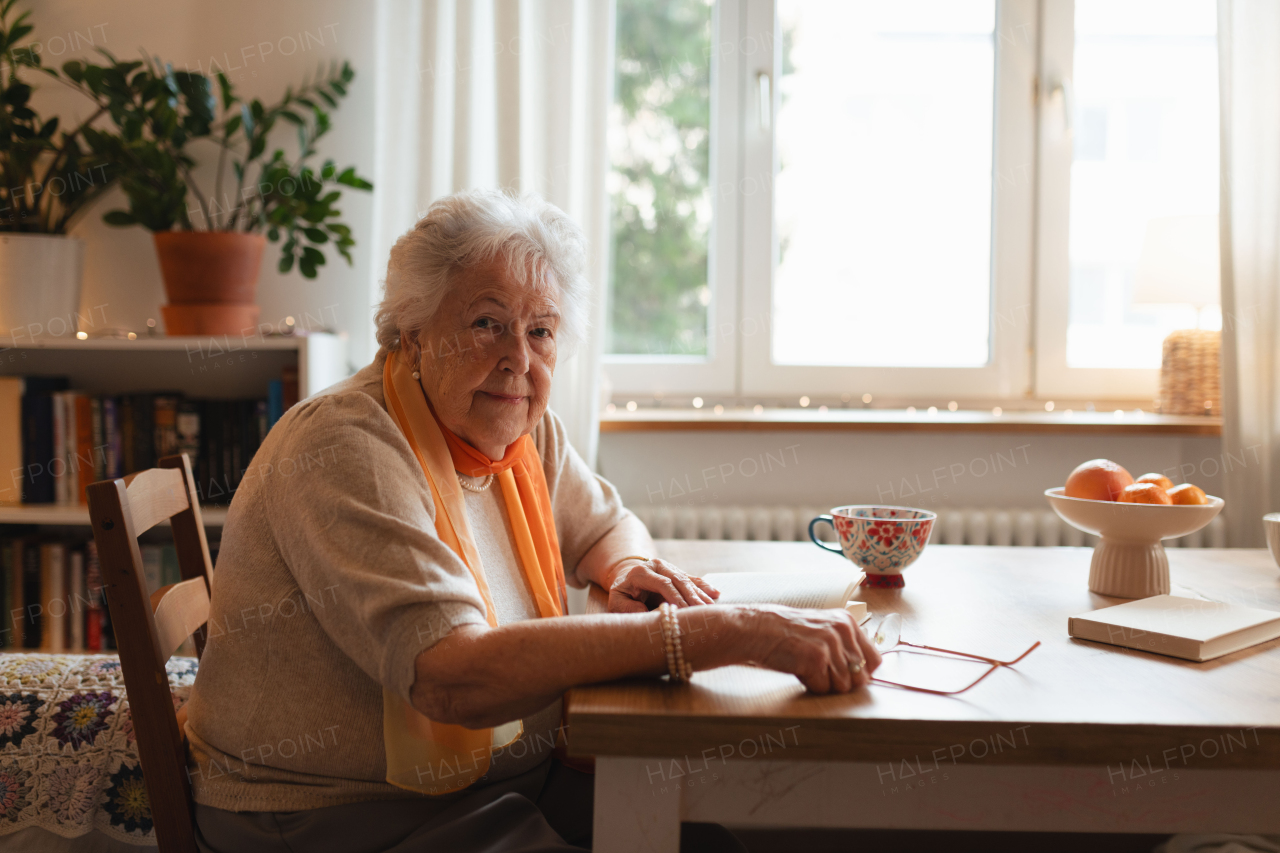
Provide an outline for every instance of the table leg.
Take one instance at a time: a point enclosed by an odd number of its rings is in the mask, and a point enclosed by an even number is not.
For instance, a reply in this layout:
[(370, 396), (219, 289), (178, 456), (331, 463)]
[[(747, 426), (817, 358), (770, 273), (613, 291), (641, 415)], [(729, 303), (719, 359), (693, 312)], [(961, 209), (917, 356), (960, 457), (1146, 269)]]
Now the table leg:
[(596, 762), (593, 837), (593, 849), (598, 853), (679, 853), (682, 793), (680, 785), (667, 781), (659, 759), (599, 757)]

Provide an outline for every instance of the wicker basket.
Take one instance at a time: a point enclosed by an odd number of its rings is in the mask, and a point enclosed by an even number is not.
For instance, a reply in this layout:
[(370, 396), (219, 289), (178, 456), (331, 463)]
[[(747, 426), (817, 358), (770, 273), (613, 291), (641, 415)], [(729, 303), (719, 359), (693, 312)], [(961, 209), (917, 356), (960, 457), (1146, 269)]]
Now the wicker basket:
[(1156, 407), (1161, 413), (1180, 415), (1221, 415), (1220, 368), (1220, 332), (1196, 329), (1174, 331), (1164, 340), (1159, 391)]

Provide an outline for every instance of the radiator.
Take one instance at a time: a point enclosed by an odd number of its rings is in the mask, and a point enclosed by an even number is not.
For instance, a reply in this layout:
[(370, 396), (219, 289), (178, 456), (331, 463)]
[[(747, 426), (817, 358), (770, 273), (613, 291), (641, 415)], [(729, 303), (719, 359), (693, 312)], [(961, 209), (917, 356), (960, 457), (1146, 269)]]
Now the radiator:
[[(656, 507), (640, 505), (631, 507), (656, 539), (685, 539), (807, 541), (809, 520), (827, 511), (808, 507), (742, 507), (738, 506)], [(1051, 510), (957, 508), (940, 510), (929, 543), (1036, 547), (1059, 546), (1093, 546), (1098, 537), (1080, 531), (1064, 522)], [(1201, 531), (1163, 543), (1168, 547), (1219, 548), (1226, 546), (1224, 520), (1219, 516)], [(820, 536), (827, 541), (834, 541), (834, 531), (826, 524), (819, 526)]]

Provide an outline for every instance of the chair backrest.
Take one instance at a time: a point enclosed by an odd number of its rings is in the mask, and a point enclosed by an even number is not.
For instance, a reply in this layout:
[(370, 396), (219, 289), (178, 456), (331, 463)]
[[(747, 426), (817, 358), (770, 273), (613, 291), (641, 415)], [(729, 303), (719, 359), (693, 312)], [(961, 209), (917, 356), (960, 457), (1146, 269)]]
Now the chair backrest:
[[(197, 654), (202, 656), (210, 607), (211, 561), (189, 458), (185, 454), (161, 458), (159, 466), (121, 479), (97, 482), (88, 487), (89, 509), (106, 596), (132, 714), (134, 729), (159, 847), (165, 853), (196, 853), (193, 809), (185, 743), (170, 693), (166, 663), (185, 638), (194, 636)], [(167, 519), (171, 523), (182, 581), (148, 594), (137, 536)]]

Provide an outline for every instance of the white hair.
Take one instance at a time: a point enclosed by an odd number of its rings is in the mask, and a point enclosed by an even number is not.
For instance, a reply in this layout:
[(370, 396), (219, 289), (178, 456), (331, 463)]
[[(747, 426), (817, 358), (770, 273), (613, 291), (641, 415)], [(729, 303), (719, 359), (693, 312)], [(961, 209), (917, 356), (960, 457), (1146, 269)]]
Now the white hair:
[(560, 292), (554, 299), (561, 315), (556, 338), (562, 357), (571, 353), (585, 337), (591, 288), (583, 273), (585, 262), (585, 238), (580, 228), (562, 210), (531, 193), (518, 196), (495, 189), (472, 189), (437, 199), (412, 229), (400, 237), (391, 249), (383, 299), (375, 316), (377, 343), (387, 350), (399, 347), (402, 333), (413, 335), (429, 323), (459, 270), (504, 257), (512, 276), (533, 288), (542, 289), (554, 282)]

